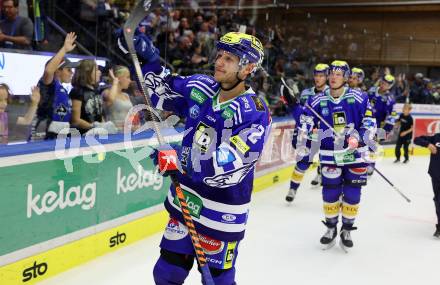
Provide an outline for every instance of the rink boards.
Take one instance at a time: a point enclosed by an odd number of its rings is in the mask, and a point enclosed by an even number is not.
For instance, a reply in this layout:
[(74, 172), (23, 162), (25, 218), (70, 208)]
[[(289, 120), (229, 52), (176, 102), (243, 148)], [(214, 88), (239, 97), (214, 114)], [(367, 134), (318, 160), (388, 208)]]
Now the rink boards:
[[(0, 284), (33, 284), (105, 254), (113, 252), (151, 235), (162, 231), (167, 221), (167, 215), (162, 205), (169, 183), (165, 181), (158, 183), (156, 190), (151, 190), (154, 186), (153, 180), (157, 182), (161, 178), (152, 172), (152, 163), (144, 160), (141, 162), (145, 169), (136, 171), (127, 172), (130, 167), (125, 154), (117, 153), (132, 148), (137, 152), (146, 151), (143, 146), (157, 144), (154, 138), (142, 138), (133, 140), (132, 146), (122, 142), (105, 144), (105, 150), (81, 142), (80, 152), (68, 151), (55, 155), (53, 150), (36, 153), (26, 153), (19, 155), (11, 153), (0, 158), (0, 168), (2, 172), (12, 167), (31, 167), (30, 173), (23, 173), (27, 178), (39, 171), (37, 180), (41, 180), (42, 172), (54, 177), (53, 171), (58, 172), (56, 181), (65, 176), (66, 192), (68, 181), (89, 180), (79, 185), (80, 193), (86, 193), (85, 189), (89, 184), (88, 193), (92, 192), (90, 176), (96, 177), (96, 191), (104, 196), (114, 192), (117, 197), (122, 194), (135, 196), (128, 198), (124, 197), (123, 209), (118, 209), (119, 203), (111, 202), (116, 198), (109, 196), (95, 202), (100, 208), (92, 216), (94, 221), (81, 221), (81, 215), (73, 212), (70, 216), (60, 213), (44, 211), (33, 204), (29, 207), (29, 201), (36, 197), (36, 193), (29, 194), (29, 183), (21, 189), (28, 195), (27, 213), (22, 211), (21, 216), (41, 217), (45, 215), (58, 217), (61, 221), (54, 220), (44, 221), (46, 229), (41, 230), (31, 224), (24, 224), (22, 229), (18, 230), (10, 245), (15, 245), (21, 242), (20, 234), (24, 236), (28, 233), (35, 238), (44, 237), (50, 229), (58, 227), (67, 232), (64, 234), (54, 233), (54, 236), (28, 245), (24, 244), (12, 252), (2, 254), (0, 264)], [(275, 184), (289, 180), (292, 169), (291, 162), (293, 158), (289, 156), (289, 131), (292, 127), (292, 120), (283, 120), (274, 123), (260, 162), (257, 166), (254, 184), (254, 192), (260, 191)], [(133, 181), (137, 177), (150, 175), (150, 182), (135, 189), (124, 189), (119, 182), (106, 181), (106, 177), (131, 177)], [(7, 223), (3, 217), (2, 230), (14, 230), (12, 217)], [(181, 134), (171, 134), (167, 136), (168, 142), (178, 142), (181, 138)], [(17, 169), (13, 169), (8, 190), (17, 189), (13, 185), (19, 181), (12, 176)], [(59, 200), (58, 207), (68, 208), (68, 202)], [(393, 149), (385, 148), (384, 152), (387, 156), (393, 153)], [(414, 154), (425, 154), (424, 150), (414, 149)], [(139, 201), (152, 202), (148, 205), (139, 205)], [(44, 165), (44, 163), (55, 163), (55, 168)], [(75, 170), (72, 174), (67, 171), (70, 166)], [(41, 189), (44, 183), (39, 187), (35, 187), (31, 190)], [(76, 223), (68, 224), (73, 219)], [(105, 183), (102, 189), (100, 183)], [(74, 196), (74, 190), (69, 194)], [(115, 175), (108, 175), (109, 171)], [(147, 252), (145, 258), (149, 258)], [(47, 197), (46, 201), (52, 198)]]

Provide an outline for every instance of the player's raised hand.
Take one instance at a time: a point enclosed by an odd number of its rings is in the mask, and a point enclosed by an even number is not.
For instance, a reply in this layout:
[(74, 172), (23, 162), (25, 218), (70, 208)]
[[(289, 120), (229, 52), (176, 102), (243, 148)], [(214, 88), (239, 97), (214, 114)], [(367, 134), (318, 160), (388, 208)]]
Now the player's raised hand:
[(114, 73), (113, 69), (110, 69), (109, 71), (109, 75), (112, 81), (113, 86), (114, 85), (118, 85), (119, 83), (119, 78), (114, 75)]
[(77, 35), (73, 32), (71, 32), (67, 34), (65, 40), (63, 47), (64, 48), (66, 53), (71, 52), (76, 46), (75, 42), (77, 38)]

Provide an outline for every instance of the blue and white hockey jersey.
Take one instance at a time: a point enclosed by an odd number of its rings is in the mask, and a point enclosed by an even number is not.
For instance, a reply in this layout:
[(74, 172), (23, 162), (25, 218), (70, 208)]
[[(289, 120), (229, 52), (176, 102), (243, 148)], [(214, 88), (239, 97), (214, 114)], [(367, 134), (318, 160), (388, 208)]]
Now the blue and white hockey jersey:
[[(178, 115), (186, 117), (185, 132), (179, 156), (184, 173), (179, 173), (178, 178), (184, 193), (198, 232), (213, 238), (225, 241), (237, 241), (243, 239), (253, 187), (254, 167), (262, 152), (265, 139), (269, 132), (271, 119), (268, 108), (264, 102), (256, 96), (253, 90), (249, 88), (245, 93), (226, 102), (219, 103), (220, 86), (212, 77), (200, 74), (186, 77), (166, 75), (161, 67), (156, 63), (143, 66), (143, 72), (146, 84), (152, 93), (151, 99), (154, 106), (159, 109), (173, 111)], [(174, 188), (172, 185), (164, 204), (170, 215), (178, 219), (183, 223), (183, 219)]]
[(377, 127), (383, 127), (387, 132), (392, 130), (393, 127), (397, 118), (397, 114), (393, 110), (394, 105), (395, 101), (391, 93), (387, 92), (384, 94), (378, 94), (379, 87), (373, 87), (368, 91), (368, 95), (372, 109), (373, 115), (376, 119)]
[(304, 105), (309, 99), (309, 98), (314, 96), (318, 93), (320, 93), (329, 88), (326, 84), (323, 90), (323, 91), (317, 92), (316, 93), (316, 88), (314, 87), (307, 88), (302, 91), (300, 95), (300, 104), (304, 106)]
[[(302, 131), (311, 132), (315, 126), (319, 126), (317, 144), (311, 143), (312, 148), (319, 147), (320, 161), (322, 164), (343, 165), (365, 165), (362, 153), (357, 150), (353, 152), (348, 150), (347, 138), (351, 136), (358, 138), (361, 144), (366, 144), (370, 147), (370, 140), (375, 132), (376, 128), (375, 120), (372, 116), (372, 111), (367, 97), (363, 95), (361, 91), (345, 87), (342, 95), (336, 99), (330, 96), (330, 88), (308, 100), (308, 105), (315, 111), (311, 111), (309, 108), (297, 106), (301, 112), (298, 112), (300, 124), (298, 126)], [(320, 119), (314, 112), (315, 112), (330, 125), (340, 136), (336, 136)], [(366, 136), (366, 131), (369, 131)]]

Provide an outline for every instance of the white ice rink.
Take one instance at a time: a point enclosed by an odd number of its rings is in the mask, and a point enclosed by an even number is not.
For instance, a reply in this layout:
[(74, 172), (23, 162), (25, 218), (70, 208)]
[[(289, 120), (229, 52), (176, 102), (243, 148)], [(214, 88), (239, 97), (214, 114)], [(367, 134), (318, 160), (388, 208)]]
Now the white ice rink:
[[(422, 157), (412, 157), (409, 164), (393, 164), (391, 159), (385, 159), (378, 164), (378, 168), (404, 192), (413, 200), (409, 205), (376, 173), (369, 181), (369, 185), (363, 190), (361, 205), (357, 222), (358, 230), (351, 233), (355, 244), (351, 252), (346, 254), (337, 245), (329, 251), (321, 251), (319, 240), (325, 231), (325, 226), (320, 222), (323, 218), (320, 188), (310, 188), (310, 182), (316, 171), (308, 172), (293, 204), (288, 206), (284, 199), (288, 186), (288, 182), (254, 195), (246, 234), (238, 255), (236, 280), (238, 284), (299, 284), (303, 285), (346, 284), (356, 285), (367, 284), (440, 284), (440, 240), (435, 240), (432, 236), (436, 223), (431, 182), (427, 172), (429, 159), (426, 155)], [(77, 285), (81, 284), (106, 285), (122, 285), (153, 284), (152, 270), (159, 253), (158, 245), (162, 234), (158, 234), (146, 239), (39, 283), (43, 285)], [(201, 284), (199, 275), (195, 265), (185, 284)]]

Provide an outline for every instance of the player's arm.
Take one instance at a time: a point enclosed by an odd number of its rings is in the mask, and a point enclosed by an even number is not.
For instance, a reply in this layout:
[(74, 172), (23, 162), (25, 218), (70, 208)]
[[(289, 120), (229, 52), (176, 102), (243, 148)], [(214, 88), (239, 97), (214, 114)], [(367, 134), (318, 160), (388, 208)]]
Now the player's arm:
[(424, 147), (428, 147), (428, 145), (433, 144), (434, 146), (435, 142), (435, 136), (419, 136), (414, 139), (414, 144)]
[(359, 141), (362, 145), (366, 145), (373, 149), (376, 144), (375, 139), (377, 132), (377, 125), (376, 120), (373, 116), (373, 111), (368, 99), (366, 98), (362, 103), (360, 113), (362, 114), (361, 118), (361, 123), (359, 131)]
[(36, 113), (41, 96), (39, 87), (35, 86), (31, 88), (31, 103), (25, 115), (23, 116), (18, 117), (16, 121), (17, 125), (30, 125)]
[[(150, 37), (137, 30), (133, 39), (136, 52), (140, 61), (146, 87), (149, 91), (153, 107), (160, 110), (171, 111), (182, 116), (187, 116), (188, 108), (188, 102), (191, 98), (191, 94), (200, 101), (204, 98), (212, 97), (217, 83), (205, 76), (199, 75), (200, 79), (195, 76), (185, 77), (170, 74), (167, 69), (160, 64), (159, 50), (154, 46)], [(126, 54), (128, 53), (122, 31), (119, 34), (118, 44), (120, 49)], [(194, 94), (199, 92), (195, 91), (191, 93), (195, 86), (201, 94)]]
[(43, 84), (48, 85), (52, 83), (54, 76), (55, 73), (59, 66), (62, 62), (66, 53), (71, 52), (76, 46), (75, 42), (77, 37), (75, 33), (71, 32), (72, 33), (68, 33), (65, 39), (63, 46), (57, 53), (49, 62), (46, 66), (44, 71), (43, 78)]
[(383, 129), (388, 133), (392, 131), (396, 122), (398, 114), (393, 110), (395, 102), (394, 99), (388, 98), (387, 105), (387, 115)]

